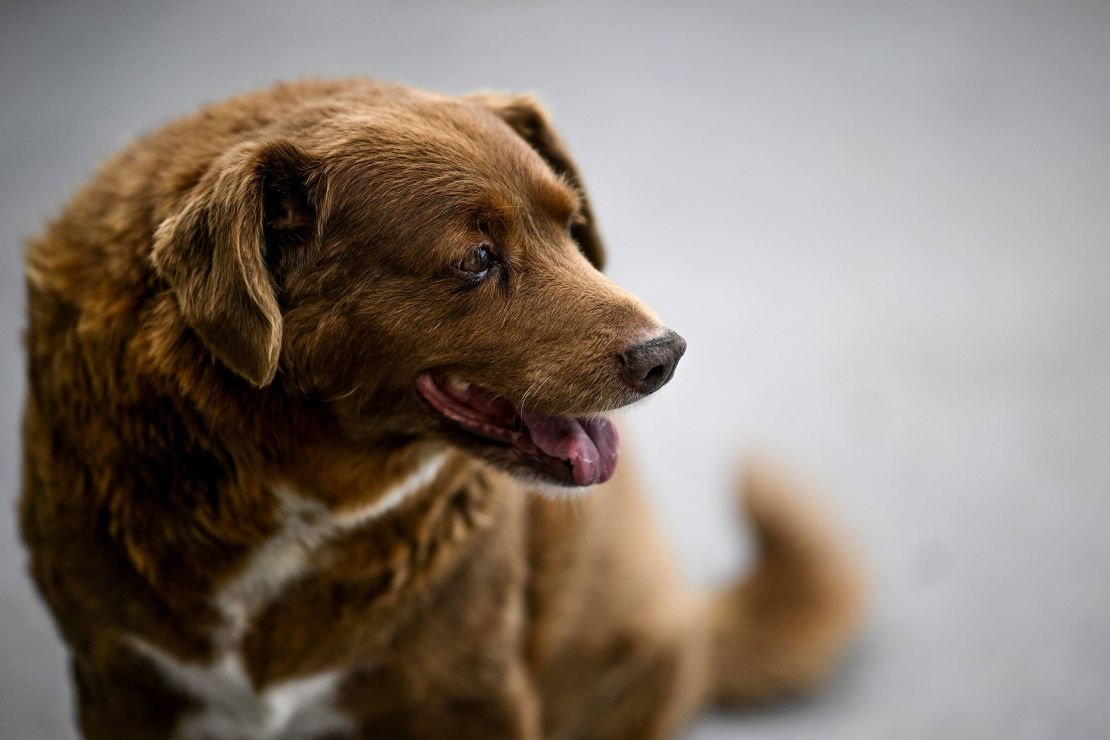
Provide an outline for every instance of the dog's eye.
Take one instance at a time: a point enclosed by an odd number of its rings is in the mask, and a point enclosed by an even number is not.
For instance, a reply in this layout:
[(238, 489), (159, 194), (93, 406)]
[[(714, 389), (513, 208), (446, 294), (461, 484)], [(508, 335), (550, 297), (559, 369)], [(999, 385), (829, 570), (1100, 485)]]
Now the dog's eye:
[(455, 264), (455, 269), (473, 279), (485, 277), (495, 265), (495, 259), (488, 243), (483, 242), (473, 248), (467, 257)]

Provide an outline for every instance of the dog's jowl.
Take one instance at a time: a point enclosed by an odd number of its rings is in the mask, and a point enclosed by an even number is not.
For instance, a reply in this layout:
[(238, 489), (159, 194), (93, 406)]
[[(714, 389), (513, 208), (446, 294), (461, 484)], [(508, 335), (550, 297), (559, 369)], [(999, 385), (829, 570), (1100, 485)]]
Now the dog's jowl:
[(752, 470), (744, 499), (764, 546), (761, 564), (737, 587), (706, 595), (675, 578), (607, 413), (660, 390), (673, 376), (687, 345), (650, 310), (600, 272), (606, 258), (582, 175), (542, 109), (532, 98), (488, 93), (449, 97), (363, 80), (287, 84), (211, 106), (139, 140), (107, 163), (30, 248), (27, 261), (29, 390), (25, 408), (22, 525), (32, 573), (69, 649), (80, 730), (89, 738), (647, 738), (672, 736), (698, 708), (766, 699), (807, 689), (825, 676), (855, 624), (860, 595), (849, 557), (777, 476)]

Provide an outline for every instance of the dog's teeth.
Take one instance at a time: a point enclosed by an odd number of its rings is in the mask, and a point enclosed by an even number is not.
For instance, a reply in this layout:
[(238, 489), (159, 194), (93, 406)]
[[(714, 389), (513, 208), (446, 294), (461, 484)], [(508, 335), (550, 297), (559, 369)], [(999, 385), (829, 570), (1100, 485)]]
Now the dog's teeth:
[(469, 382), (452, 377), (448, 379), (448, 383), (451, 388), (459, 392), (465, 392), (469, 389), (471, 385)]

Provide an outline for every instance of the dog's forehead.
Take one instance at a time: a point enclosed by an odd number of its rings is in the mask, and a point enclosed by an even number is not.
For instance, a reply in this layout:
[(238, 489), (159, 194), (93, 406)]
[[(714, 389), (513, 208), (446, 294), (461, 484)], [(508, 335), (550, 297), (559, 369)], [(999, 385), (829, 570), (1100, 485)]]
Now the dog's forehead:
[(404, 107), (353, 120), (347, 125), (348, 133), (332, 161), (332, 176), (341, 187), (337, 190), (357, 200), (366, 197), (414, 206), (417, 201), (442, 205), (476, 203), (492, 198), (518, 209), (537, 208), (562, 218), (570, 216), (579, 206), (579, 194), (522, 138), (491, 110), (472, 102), (448, 99), (418, 100)]

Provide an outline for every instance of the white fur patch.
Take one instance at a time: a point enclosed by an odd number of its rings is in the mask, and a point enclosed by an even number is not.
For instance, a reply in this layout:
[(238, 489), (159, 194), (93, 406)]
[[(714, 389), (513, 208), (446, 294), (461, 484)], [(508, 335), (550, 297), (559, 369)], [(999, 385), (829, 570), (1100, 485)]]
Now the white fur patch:
[(183, 718), (176, 730), (175, 737), (181, 740), (291, 740), (329, 733), (352, 733), (354, 728), (350, 720), (334, 707), (333, 700), (341, 675), (339, 671), (330, 671), (306, 678), (290, 680), (273, 685), (260, 692), (253, 687), (237, 652), (226, 652), (209, 665), (183, 662), (145, 641), (133, 637), (132, 644), (155, 663), (169, 682), (202, 704), (201, 709)]
[(259, 692), (252, 684), (243, 666), (238, 647), (254, 616), (290, 584), (311, 570), (313, 553), (326, 542), (377, 519), (432, 482), (440, 471), (445, 455), (439, 454), (423, 462), (420, 467), (369, 505), (353, 511), (334, 513), (318, 501), (307, 499), (286, 490), (275, 491), (283, 511), (281, 527), (248, 558), (242, 570), (217, 591), (213, 602), (224, 618), (214, 637), (217, 654), (211, 665), (179, 661), (160, 648), (134, 636), (130, 642), (160, 668), (168, 681), (199, 701), (203, 707), (182, 720), (175, 735), (182, 740), (290, 740), (323, 734), (353, 731), (353, 726), (334, 706), (335, 691), (343, 676), (337, 670), (274, 684)]
[(284, 513), (282, 527), (251, 555), (241, 572), (222, 587), (216, 595), (215, 604), (225, 616), (224, 633), (217, 636), (217, 644), (230, 645), (239, 642), (252, 617), (292, 581), (302, 576), (311, 565), (311, 554), (322, 544), (382, 516), (434, 480), (444, 460), (444, 455), (440, 454), (426, 460), (420, 467), (369, 505), (353, 511), (334, 513), (318, 501), (303, 498), (287, 490), (276, 491)]

